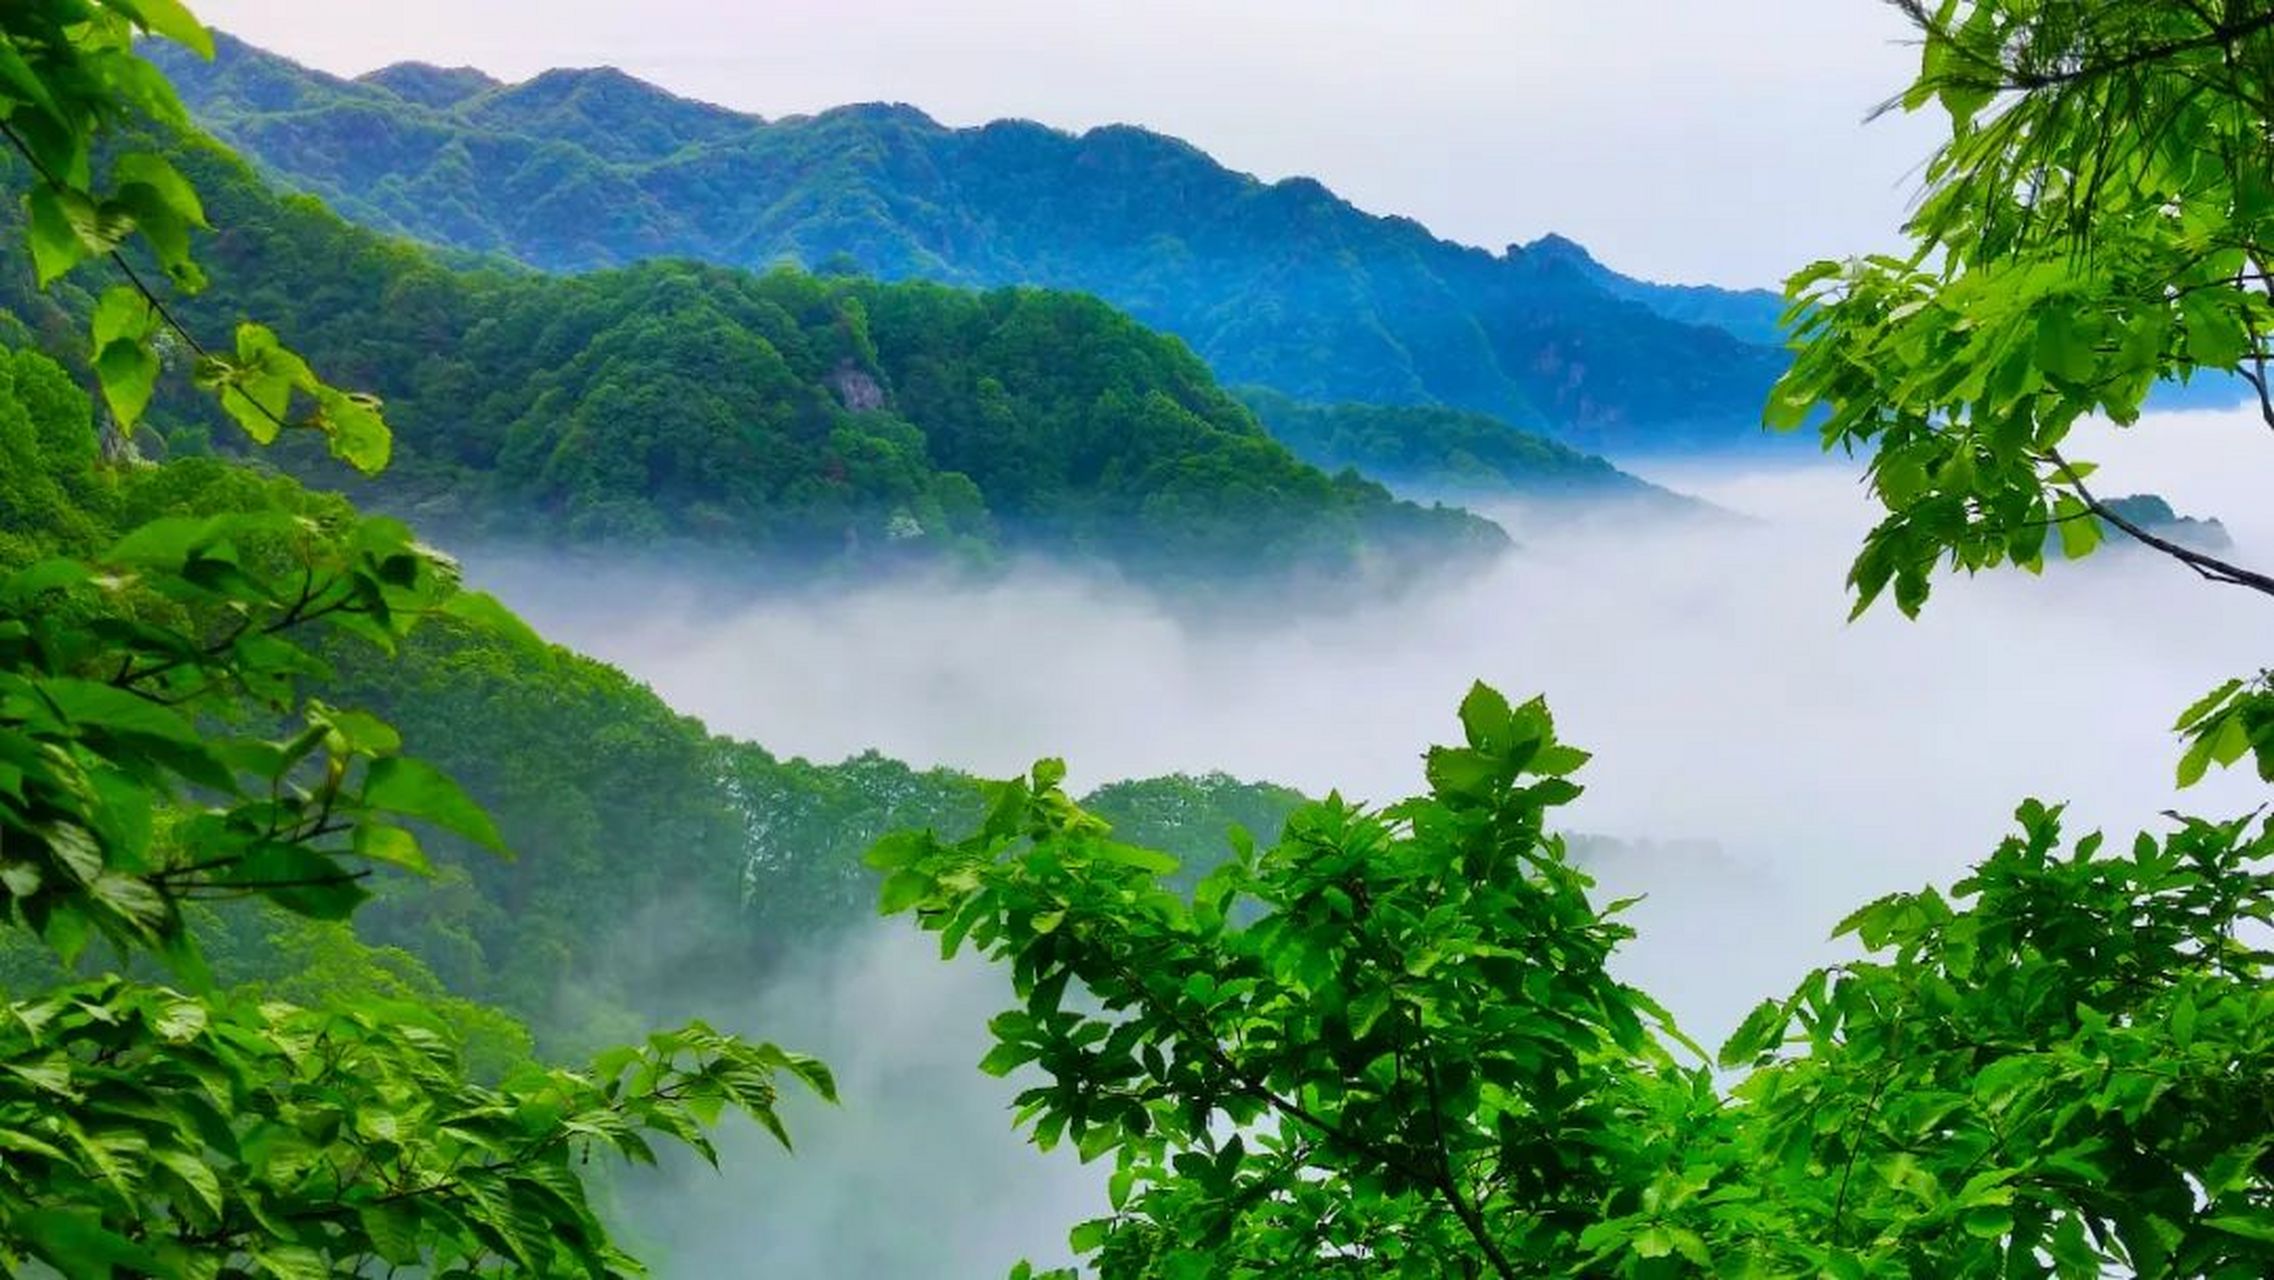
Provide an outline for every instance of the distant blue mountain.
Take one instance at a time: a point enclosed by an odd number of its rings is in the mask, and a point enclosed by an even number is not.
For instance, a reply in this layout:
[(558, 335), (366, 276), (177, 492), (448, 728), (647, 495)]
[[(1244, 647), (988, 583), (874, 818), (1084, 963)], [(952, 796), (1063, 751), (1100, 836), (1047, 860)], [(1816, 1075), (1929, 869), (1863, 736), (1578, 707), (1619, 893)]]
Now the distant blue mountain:
[(1582, 245), (1552, 233), (1517, 250), (1535, 261), (1550, 261), (1572, 270), (1612, 295), (1641, 303), (1660, 315), (1687, 323), (1719, 328), (1748, 341), (1767, 346), (1781, 346), (1784, 338), (1782, 317), (1787, 305), (1781, 294), (1766, 290), (1734, 290), (1704, 285), (1661, 284), (1625, 276), (1602, 265)]
[(1123, 125), (1070, 134), (1020, 120), (952, 130), (905, 106), (867, 104), (771, 122), (680, 98), (614, 70), (555, 70), (510, 86), (471, 70), (405, 64), (344, 81), (227, 39), (212, 63), (154, 48), (199, 122), (275, 176), (370, 226), (553, 270), (581, 270), (670, 255), (754, 268), (791, 260), (811, 268), (979, 286), (1033, 284), (1092, 293), (1187, 341), (1227, 382), (1264, 386), (1308, 402), (1446, 406), (1485, 413), (1595, 451), (1650, 453), (1761, 446), (1760, 404), (1783, 367), (1773, 294), (1647, 283), (1617, 274), (1558, 236), (1496, 253), (1443, 241), (1410, 219), (1368, 215), (1308, 178), (1269, 183), (1227, 169), (1187, 142)]

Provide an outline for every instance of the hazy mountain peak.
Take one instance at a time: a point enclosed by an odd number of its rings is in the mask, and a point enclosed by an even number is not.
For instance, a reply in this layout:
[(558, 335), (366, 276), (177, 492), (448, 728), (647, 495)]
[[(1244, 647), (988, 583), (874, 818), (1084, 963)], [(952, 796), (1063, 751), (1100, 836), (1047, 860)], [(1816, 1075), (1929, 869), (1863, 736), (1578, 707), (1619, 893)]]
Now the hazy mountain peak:
[(1607, 270), (1583, 245), (1559, 233), (1549, 232), (1527, 244), (1511, 245), (1507, 256), (1519, 259), (1526, 258), (1571, 264), (1593, 271)]
[(818, 121), (851, 120), (880, 124), (892, 124), (929, 130), (941, 130), (945, 127), (918, 106), (904, 102), (871, 101), (831, 107), (810, 116), (796, 118)]
[(214, 58), (209, 62), (163, 39), (142, 41), (140, 51), (168, 73), (185, 104), (194, 111), (286, 112), (335, 105), (343, 98), (377, 101), (393, 100), (396, 95), (382, 86), (361, 84), (309, 68), (216, 29)]
[(458, 107), (458, 114), (469, 123), (517, 132), (541, 139), (571, 141), (605, 160), (642, 163), (665, 157), (686, 146), (718, 142), (741, 135), (764, 123), (758, 118), (672, 93), (613, 66), (550, 69), (517, 84), (505, 85), (469, 99)]
[(612, 65), (547, 68), (524, 81), (504, 87), (511, 94), (536, 98), (556, 99), (580, 93), (615, 93), (694, 104), (695, 100), (683, 97)]
[(477, 95), (503, 87), (502, 82), (477, 68), (468, 66), (444, 67), (422, 62), (408, 61), (389, 65), (355, 78), (358, 82), (383, 88), (407, 100), (435, 109), (447, 109)]

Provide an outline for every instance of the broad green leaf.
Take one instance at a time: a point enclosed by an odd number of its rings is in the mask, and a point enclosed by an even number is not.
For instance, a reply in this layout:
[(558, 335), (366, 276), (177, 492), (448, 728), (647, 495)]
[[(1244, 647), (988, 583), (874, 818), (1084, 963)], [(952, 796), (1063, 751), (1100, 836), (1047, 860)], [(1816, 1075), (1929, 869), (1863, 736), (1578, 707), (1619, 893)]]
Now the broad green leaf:
[(121, 284), (105, 290), (94, 311), (91, 325), (94, 349), (100, 351), (119, 341), (142, 342), (158, 324), (158, 315), (147, 297), (130, 285)]
[(896, 915), (925, 900), (933, 891), (934, 883), (931, 877), (915, 869), (903, 867), (887, 876), (880, 891), (878, 910), (880, 915)]
[(27, 197), (29, 235), (38, 283), (43, 288), (70, 271), (88, 256), (88, 251), (64, 206), (63, 199), (45, 185), (35, 187)]
[(2186, 329), (2189, 355), (2207, 368), (2226, 370), (2237, 367), (2250, 348), (2250, 340), (2240, 311), (2228, 290), (2194, 290), (2181, 297), (2181, 311)]
[(351, 846), (356, 855), (364, 859), (402, 868), (423, 876), (433, 875), (433, 866), (421, 848), (415, 836), (400, 828), (368, 822), (357, 825)]
[(319, 423), (327, 436), (333, 455), (365, 474), (374, 474), (385, 469), (391, 454), (391, 434), (380, 414), (378, 400), (368, 396), (344, 392), (319, 384), (314, 393), (320, 407)]
[(174, 1176), (208, 1215), (217, 1217), (224, 1211), (224, 1194), (219, 1178), (201, 1155), (170, 1147), (153, 1148), (152, 1158)]
[(1172, 855), (1112, 841), (1100, 840), (1089, 846), (1090, 853), (1099, 861), (1111, 864), (1131, 867), (1156, 875), (1168, 875), (1177, 872), (1182, 862)]
[(203, 745), (195, 727), (179, 712), (109, 685), (78, 679), (54, 678), (41, 683), (42, 694), (72, 723), (115, 733), (158, 739), (194, 748)]
[(508, 852), (502, 838), (490, 816), (469, 798), (456, 783), (430, 765), (408, 757), (392, 756), (371, 762), (362, 791), (362, 802), (375, 809), (415, 818), (454, 833), (498, 853)]
[(1473, 686), (1460, 707), (1460, 718), (1470, 745), (1478, 747), (1504, 743), (1512, 736), (1514, 716), (1509, 702), (1497, 691), (1479, 682)]
[(372, 1242), (373, 1251), (384, 1261), (397, 1266), (414, 1266), (423, 1259), (418, 1216), (410, 1206), (401, 1202), (382, 1202), (357, 1206), (359, 1224)]
[(2064, 492), (2055, 500), (2054, 515), (2064, 557), (2072, 560), (2081, 558), (2091, 553), (2101, 542), (2101, 524), (2078, 496)]
[(2226, 704), (2245, 684), (2240, 678), (2229, 680), (2194, 703), (2181, 715), (2173, 727), (2174, 732), (2185, 732), (2194, 728), (2213, 712)]
[(148, 1274), (156, 1274), (160, 1264), (149, 1250), (104, 1227), (96, 1212), (67, 1208), (37, 1208), (11, 1217), (10, 1224), (35, 1256), (72, 1280), (111, 1280), (116, 1267)]
[[(114, 166), (114, 182), (118, 185), (138, 184), (151, 188), (183, 223), (201, 228), (209, 226), (202, 203), (195, 189), (163, 155), (147, 152), (130, 152), (119, 157)], [(140, 0), (146, 4), (153, 0)]]
[(2213, 1230), (2241, 1238), (2274, 1245), (2274, 1213), (2261, 1211), (2253, 1213), (2225, 1213), (2210, 1215), (2203, 1219), (2203, 1224)]
[(160, 369), (160, 361), (145, 341), (138, 339), (121, 339), (104, 346), (96, 360), (96, 369), (106, 402), (122, 428), (130, 428), (140, 421), (142, 414), (153, 394)]
[(136, 15), (140, 25), (151, 33), (180, 43), (209, 61), (216, 55), (211, 33), (180, 0), (123, 0)]

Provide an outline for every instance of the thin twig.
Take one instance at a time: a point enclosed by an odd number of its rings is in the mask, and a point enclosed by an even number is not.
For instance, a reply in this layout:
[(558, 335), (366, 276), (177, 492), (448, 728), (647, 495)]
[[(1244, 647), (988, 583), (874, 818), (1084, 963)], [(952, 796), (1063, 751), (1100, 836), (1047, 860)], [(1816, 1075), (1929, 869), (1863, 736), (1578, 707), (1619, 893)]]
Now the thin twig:
[[(120, 250), (112, 247), (105, 255), (143, 299), (163, 324), (186, 344), (194, 354), (202, 360), (218, 362), (218, 358), (178, 319), (163, 299), (146, 283)], [(76, 191), (73, 187), (59, 180), (32, 151), (17, 131), (5, 119), (0, 119), (0, 134), (30, 166), (38, 178), (52, 190), (60, 193)], [(239, 398), (251, 404), (281, 430), (294, 425), (253, 397), (240, 394)]]
[(2060, 478), (2073, 488), (2088, 510), (2139, 542), (2182, 563), (2206, 580), (2244, 587), (2274, 597), (2274, 577), (2202, 553), (2151, 533), (2096, 498), (2070, 464), (2055, 449), (2048, 449), (2044, 456), (2060, 471)]

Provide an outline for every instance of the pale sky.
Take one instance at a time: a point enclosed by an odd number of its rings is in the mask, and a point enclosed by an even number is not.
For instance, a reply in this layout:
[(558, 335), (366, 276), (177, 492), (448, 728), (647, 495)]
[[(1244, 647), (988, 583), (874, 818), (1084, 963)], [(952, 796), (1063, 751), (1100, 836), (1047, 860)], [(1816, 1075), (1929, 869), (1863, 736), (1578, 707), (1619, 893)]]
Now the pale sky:
[(1768, 286), (1810, 259), (1891, 247), (1940, 121), (1930, 116), (1862, 123), (1871, 106), (1904, 87), (1916, 56), (1901, 20), (1878, 0), (1382, 0), (1369, 4), (1316, 0), (638, 0), (192, 0), (208, 22), (290, 57), (346, 75), (407, 59), (477, 66), (511, 81), (552, 66), (615, 65), (676, 92), (772, 117), (857, 101), (906, 101), (955, 126), (1014, 115), (1070, 129), (1130, 122), (1189, 139), (1230, 166), (1270, 179), (1309, 174), (1367, 210), (1413, 216), (1446, 237), (1494, 248), (1556, 230), (1586, 244), (1613, 267), (1653, 279)]

